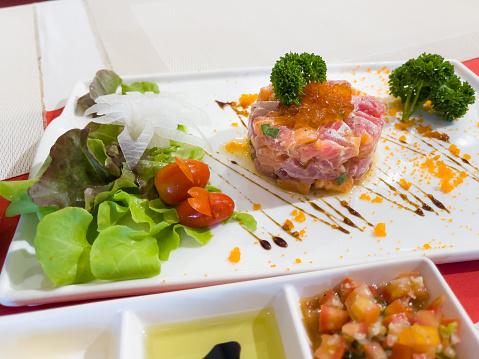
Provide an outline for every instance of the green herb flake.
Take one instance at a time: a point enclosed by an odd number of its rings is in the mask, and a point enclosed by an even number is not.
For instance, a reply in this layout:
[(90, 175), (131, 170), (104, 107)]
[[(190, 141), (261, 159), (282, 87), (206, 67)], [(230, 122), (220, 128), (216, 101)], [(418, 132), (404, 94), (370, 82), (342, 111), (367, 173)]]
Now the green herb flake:
[(264, 135), (269, 136), (275, 138), (277, 137), (280, 131), (280, 129), (271, 127), (270, 124), (262, 124), (261, 127), (262, 131)]
[(335, 179), (338, 185), (342, 185), (342, 184), (347, 178), (346, 173), (343, 173)]
[(452, 335), (455, 332), (458, 325), (458, 323), (456, 322), (452, 322), (445, 326), (439, 323), (439, 329), (441, 333), (442, 334), (447, 337), (448, 336)]

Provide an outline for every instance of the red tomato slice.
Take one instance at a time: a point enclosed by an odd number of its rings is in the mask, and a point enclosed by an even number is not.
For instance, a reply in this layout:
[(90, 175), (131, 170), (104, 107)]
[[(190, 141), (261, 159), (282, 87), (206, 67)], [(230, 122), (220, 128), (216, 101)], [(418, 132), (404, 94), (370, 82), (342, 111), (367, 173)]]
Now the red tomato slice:
[(193, 197), (187, 199), (191, 207), (200, 213), (212, 217), (213, 215), (210, 203), (210, 193), (206, 189), (199, 187), (192, 187), (188, 192), (189, 195)]
[(177, 208), (177, 213), (181, 224), (191, 227), (198, 227), (209, 226), (217, 224), (230, 217), (234, 210), (234, 201), (228, 196), (222, 193), (211, 192), (213, 193), (209, 193), (209, 197), (211, 209), (213, 216), (209, 216), (202, 213), (193, 208), (188, 200), (183, 201)]
[[(226, 217), (220, 221), (229, 217), (232, 213), (234, 209), (234, 203), (230, 197), (222, 193), (216, 192), (211, 192), (209, 195), (211, 209), (214, 217), (217, 218), (221, 218)], [(226, 213), (228, 215), (225, 217)]]
[(191, 159), (182, 159), (176, 156), (176, 162), (167, 165), (160, 170), (156, 175), (154, 180), (155, 186), (161, 199), (166, 203), (172, 205), (178, 204), (185, 200), (189, 197), (188, 190), (193, 187), (205, 187), (207, 184), (209, 179), (210, 173), (208, 166), (204, 163), (200, 161)]
[(193, 173), (189, 166), (187, 162), (181, 158), (177, 156), (175, 156), (175, 161), (180, 169), (191, 182), (193, 183), (195, 182)]
[(181, 170), (185, 175), (195, 186), (200, 187), (205, 187), (209, 180), (210, 174), (209, 168), (204, 162), (192, 159), (183, 159), (177, 156), (176, 155), (175, 160)]

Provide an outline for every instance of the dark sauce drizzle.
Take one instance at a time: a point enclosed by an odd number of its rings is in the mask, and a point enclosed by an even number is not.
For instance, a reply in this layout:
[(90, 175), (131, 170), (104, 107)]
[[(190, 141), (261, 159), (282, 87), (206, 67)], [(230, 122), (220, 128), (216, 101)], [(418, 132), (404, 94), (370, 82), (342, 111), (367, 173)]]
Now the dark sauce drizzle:
[(350, 219), (346, 217), (324, 200), (322, 201), (324, 202), (328, 205), (337, 213), (343, 218), (341, 219), (339, 218), (330, 213), (316, 203), (309, 200), (305, 200), (300, 197), (297, 199), (303, 203), (309, 203), (314, 209), (328, 217), (330, 220), (337, 224), (338, 224), (337, 221), (340, 221), (350, 226), (358, 229), (361, 230), (360, 228), (353, 223)]
[[(436, 213), (437, 216), (439, 214), (431, 207), (414, 194), (408, 190), (403, 189), (406, 191), (414, 197), (417, 201), (421, 203), (421, 208), (426, 211)], [(385, 175), (389, 177), (392, 181), (396, 182), (392, 177), (388, 175), (385, 171), (378, 167), (378, 170), (382, 172)], [(380, 177), (380, 180), (386, 184), (391, 190), (396, 191), (397, 191), (396, 188), (391, 186), (382, 179)], [(424, 193), (425, 193), (422, 189), (417, 186), (413, 184), (417, 189)], [(405, 195), (401, 196), (403, 195), (400, 194), (401, 198), (404, 196), (408, 197)]]
[(282, 238), (278, 236), (275, 236), (270, 233), (270, 234), (272, 237), (273, 242), (280, 247), (284, 248), (288, 247), (288, 243)]
[(356, 210), (349, 206), (348, 202), (345, 201), (338, 198), (337, 199), (343, 207), (347, 209), (350, 214), (360, 218), (367, 224), (372, 227), (374, 227), (374, 225), (368, 221), (359, 213)]
[[(337, 224), (334, 224), (320, 218), (319, 218), (313, 214), (308, 212), (301, 208), (286, 200), (282, 197), (269, 190), (265, 187), (254, 181), (230, 166), (222, 162), (210, 154), (208, 154), (211, 158), (228, 168), (249, 181), (275, 197), (280, 200), (290, 205), (294, 208), (304, 213), (320, 222), (329, 226), (333, 229), (338, 230), (346, 234), (350, 234), (350, 232), (346, 229)], [(257, 176), (256, 174), (243, 167), (241, 167), (245, 170)], [(331, 217), (331, 214), (328, 213), (328, 217), (334, 221)]]
[(271, 245), (269, 242), (269, 241), (259, 238), (259, 237), (249, 230), (240, 222), (240, 226), (248, 233), (256, 239), (264, 249), (269, 250), (271, 249)]
[(429, 199), (439, 208), (444, 210), (449, 213), (451, 212), (439, 201), (430, 194), (426, 194)]
[(247, 128), (247, 126), (244, 122), (242, 116), (244, 114), (240, 113), (243, 112), (237, 109), (237, 108), (233, 106), (234, 102), (223, 102), (216, 100), (215, 101), (219, 106), (219, 107), (223, 109), (227, 106), (228, 106), (234, 111), (244, 127)]
[(389, 187), (389, 189), (395, 193), (397, 193), (400, 197), (402, 199), (407, 203), (415, 207), (416, 207), (415, 213), (421, 216), (424, 216), (424, 213), (418, 204), (415, 203), (410, 200), (409, 199), (406, 194), (402, 193), (396, 189), (396, 188), (385, 181), (384, 179), (380, 178), (378, 179), (383, 182), (385, 185)]
[[(354, 222), (347, 217), (343, 215), (337, 210), (328, 203), (327, 202), (323, 200), (323, 202), (324, 202), (329, 206), (337, 213), (343, 217), (343, 222), (348, 225), (355, 228), (360, 229), (358, 230), (363, 231), (362, 229), (357, 226)], [(327, 212), (326, 211), (318, 205), (316, 203), (309, 201), (308, 203), (315, 209), (320, 212), (323, 213)]]
[[(283, 226), (262, 210), (260, 210), (261, 212), (276, 225), (282, 229), (283, 229), (290, 235), (294, 238), (299, 238), (299, 233), (297, 232), (293, 232), (286, 230)], [(251, 232), (244, 227), (242, 227), (246, 230), (252, 235), (256, 238), (257, 238), (263, 248), (268, 249), (272, 248), (268, 241), (259, 238)], [(231, 186), (236, 190), (253, 205), (253, 201), (243, 194), (237, 187), (233, 185), (228, 181), (221, 175), (215, 171), (214, 171), (218, 176)], [(213, 171), (211, 168), (210, 171)]]
[(270, 250), (271, 249), (271, 245), (268, 241), (263, 239), (259, 239), (259, 242), (262, 247), (267, 250)]
[[(418, 209), (416, 209), (414, 210), (399, 203), (395, 201), (390, 199), (383, 195), (375, 191), (370, 188), (363, 185), (361, 186), (363, 187), (372, 193), (376, 194), (377, 196), (381, 197), (386, 200), (396, 205), (400, 208), (404, 208), (404, 209), (419, 215), (424, 217), (424, 213), (422, 211), (418, 211)], [(377, 184), (373, 184), (376, 185), (377, 187)]]

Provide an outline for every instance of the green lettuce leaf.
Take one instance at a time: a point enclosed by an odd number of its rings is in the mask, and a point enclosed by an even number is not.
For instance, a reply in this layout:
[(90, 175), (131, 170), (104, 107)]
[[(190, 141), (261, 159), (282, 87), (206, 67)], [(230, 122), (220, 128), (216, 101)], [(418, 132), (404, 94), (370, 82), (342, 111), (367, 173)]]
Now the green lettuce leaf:
[(89, 92), (83, 96), (78, 99), (77, 104), (77, 109), (83, 113), (88, 108), (95, 104), (94, 100), (98, 97), (101, 96), (115, 93), (118, 87), (122, 82), (121, 78), (113, 71), (103, 69), (98, 71), (95, 76), (89, 88)]
[(160, 91), (159, 88), (157, 84), (152, 82), (136, 82), (129, 85), (122, 83), (121, 86), (122, 90), (122, 94), (125, 94), (126, 92), (137, 91), (142, 93), (149, 92), (153, 92), (157, 94), (161, 92)]
[(135, 176), (130, 170), (123, 168), (121, 176), (115, 180), (103, 186), (90, 187), (85, 190), (85, 210), (91, 211), (94, 207), (98, 205), (102, 202), (112, 197), (118, 190), (122, 189), (126, 190), (130, 190), (134, 193), (139, 193), (138, 187), (135, 183)]
[(149, 201), (149, 207), (151, 210), (161, 214), (162, 216), (162, 222), (166, 222), (167, 224), (171, 224), (178, 223), (179, 221), (179, 217), (178, 217), (176, 209), (171, 207), (172, 206), (167, 205), (159, 198), (157, 198), (157, 199)]
[(194, 228), (188, 227), (180, 224), (175, 226), (176, 229), (180, 228), (183, 229), (186, 234), (187, 235), (193, 238), (199, 243), (202, 245), (204, 245), (208, 243), (212, 237), (209, 227), (198, 227)]
[(150, 209), (149, 205), (149, 201), (143, 198), (139, 195), (131, 194), (126, 192), (122, 190), (119, 190), (113, 195), (112, 200), (118, 202), (119, 202), (128, 207), (131, 215), (131, 219), (136, 223), (145, 223), (149, 224), (150, 231), (157, 223), (162, 222), (163, 217), (161, 213)]
[(235, 220), (239, 222), (243, 225), (249, 230), (253, 232), (256, 231), (257, 227), (257, 222), (254, 217), (251, 214), (238, 212), (234, 211), (232, 215), (221, 223), (225, 224), (229, 223), (231, 220)]
[(111, 94), (115, 93), (118, 87), (122, 82), (121, 78), (114, 71), (108, 70), (103, 69), (98, 71), (89, 87), (89, 91), (91, 98), (95, 100), (97, 98), (104, 95)]
[(169, 225), (160, 231), (155, 235), (159, 251), (158, 255), (160, 260), (167, 261), (172, 250), (176, 250), (179, 246), (181, 241), (180, 235), (173, 225)]
[(57, 211), (47, 215), (39, 222), (34, 242), (36, 254), (37, 258), (41, 264), (44, 271), (48, 277), (55, 285), (59, 286), (91, 280), (93, 278), (90, 271), (89, 259), (91, 247), (86, 238), (88, 228), (93, 216), (84, 209), (72, 207), (68, 207)]
[(124, 127), (119, 125), (111, 124), (102, 124), (94, 122), (90, 122), (85, 128), (90, 128), (89, 139), (97, 139), (101, 140), (104, 144), (106, 146), (114, 145), (118, 145), (118, 135), (122, 132)]
[(60, 136), (52, 147), (50, 153), (52, 160), (45, 172), (35, 184), (29, 188), (28, 193), (32, 198), (34, 203), (40, 206), (57, 206), (62, 209), (69, 206), (78, 207), (84, 207), (85, 203), (85, 190), (90, 187), (105, 185), (117, 178), (111, 173), (109, 168), (99, 163), (88, 147), (87, 142), (89, 129), (73, 129)]
[(33, 202), (31, 198), (28, 194), (28, 189), (38, 180), (32, 179), (27, 180), (17, 181), (0, 181), (0, 196), (6, 199), (11, 202), (7, 208), (5, 214), (8, 217), (16, 216), (17, 215), (27, 213), (34, 213), (38, 211), (38, 206)]
[(48, 157), (35, 177), (31, 179), (18, 181), (0, 181), (0, 196), (11, 202), (5, 212), (6, 217), (11, 217), (22, 214), (31, 213), (37, 213), (40, 220), (44, 217), (43, 216), (58, 209), (57, 207), (47, 207), (43, 208), (34, 203), (28, 192), (29, 188), (35, 184), (48, 167), (51, 162), (51, 157)]
[(95, 277), (99, 279), (110, 280), (124, 280), (153, 277), (159, 274), (161, 269), (161, 263), (159, 257), (159, 251), (156, 239), (151, 236), (147, 233), (142, 231), (136, 231), (125, 226), (112, 226), (102, 231), (93, 244), (90, 255), (91, 270)]
[(123, 217), (129, 213), (129, 209), (128, 206), (124, 206), (116, 202), (110, 201), (104, 201), (98, 206), (97, 219), (97, 228), (98, 232), (102, 232), (101, 231), (119, 223)]

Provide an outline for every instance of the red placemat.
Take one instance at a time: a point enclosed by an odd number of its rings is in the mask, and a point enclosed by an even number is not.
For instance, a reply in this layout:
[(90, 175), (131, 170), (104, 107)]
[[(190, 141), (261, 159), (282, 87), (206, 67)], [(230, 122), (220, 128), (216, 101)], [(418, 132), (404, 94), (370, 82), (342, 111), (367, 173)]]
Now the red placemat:
[[(437, 266), (454, 293), (459, 300), (474, 323), (479, 322), (479, 260), (455, 263), (441, 264)], [(0, 196), (0, 266), (3, 267), (4, 260), (19, 220), (19, 216), (9, 218), (5, 217), (5, 211), (9, 203)], [(71, 302), (67, 303), (43, 305), (31, 307), (10, 307), (0, 306), (0, 315), (12, 314), (32, 311), (84, 303), (84, 302)], [(463, 62), (466, 66), (479, 76), (479, 58)], [(45, 122), (48, 124), (53, 120), (60, 115), (63, 109), (47, 112)], [(19, 180), (28, 178), (28, 175), (23, 175), (9, 180)]]

